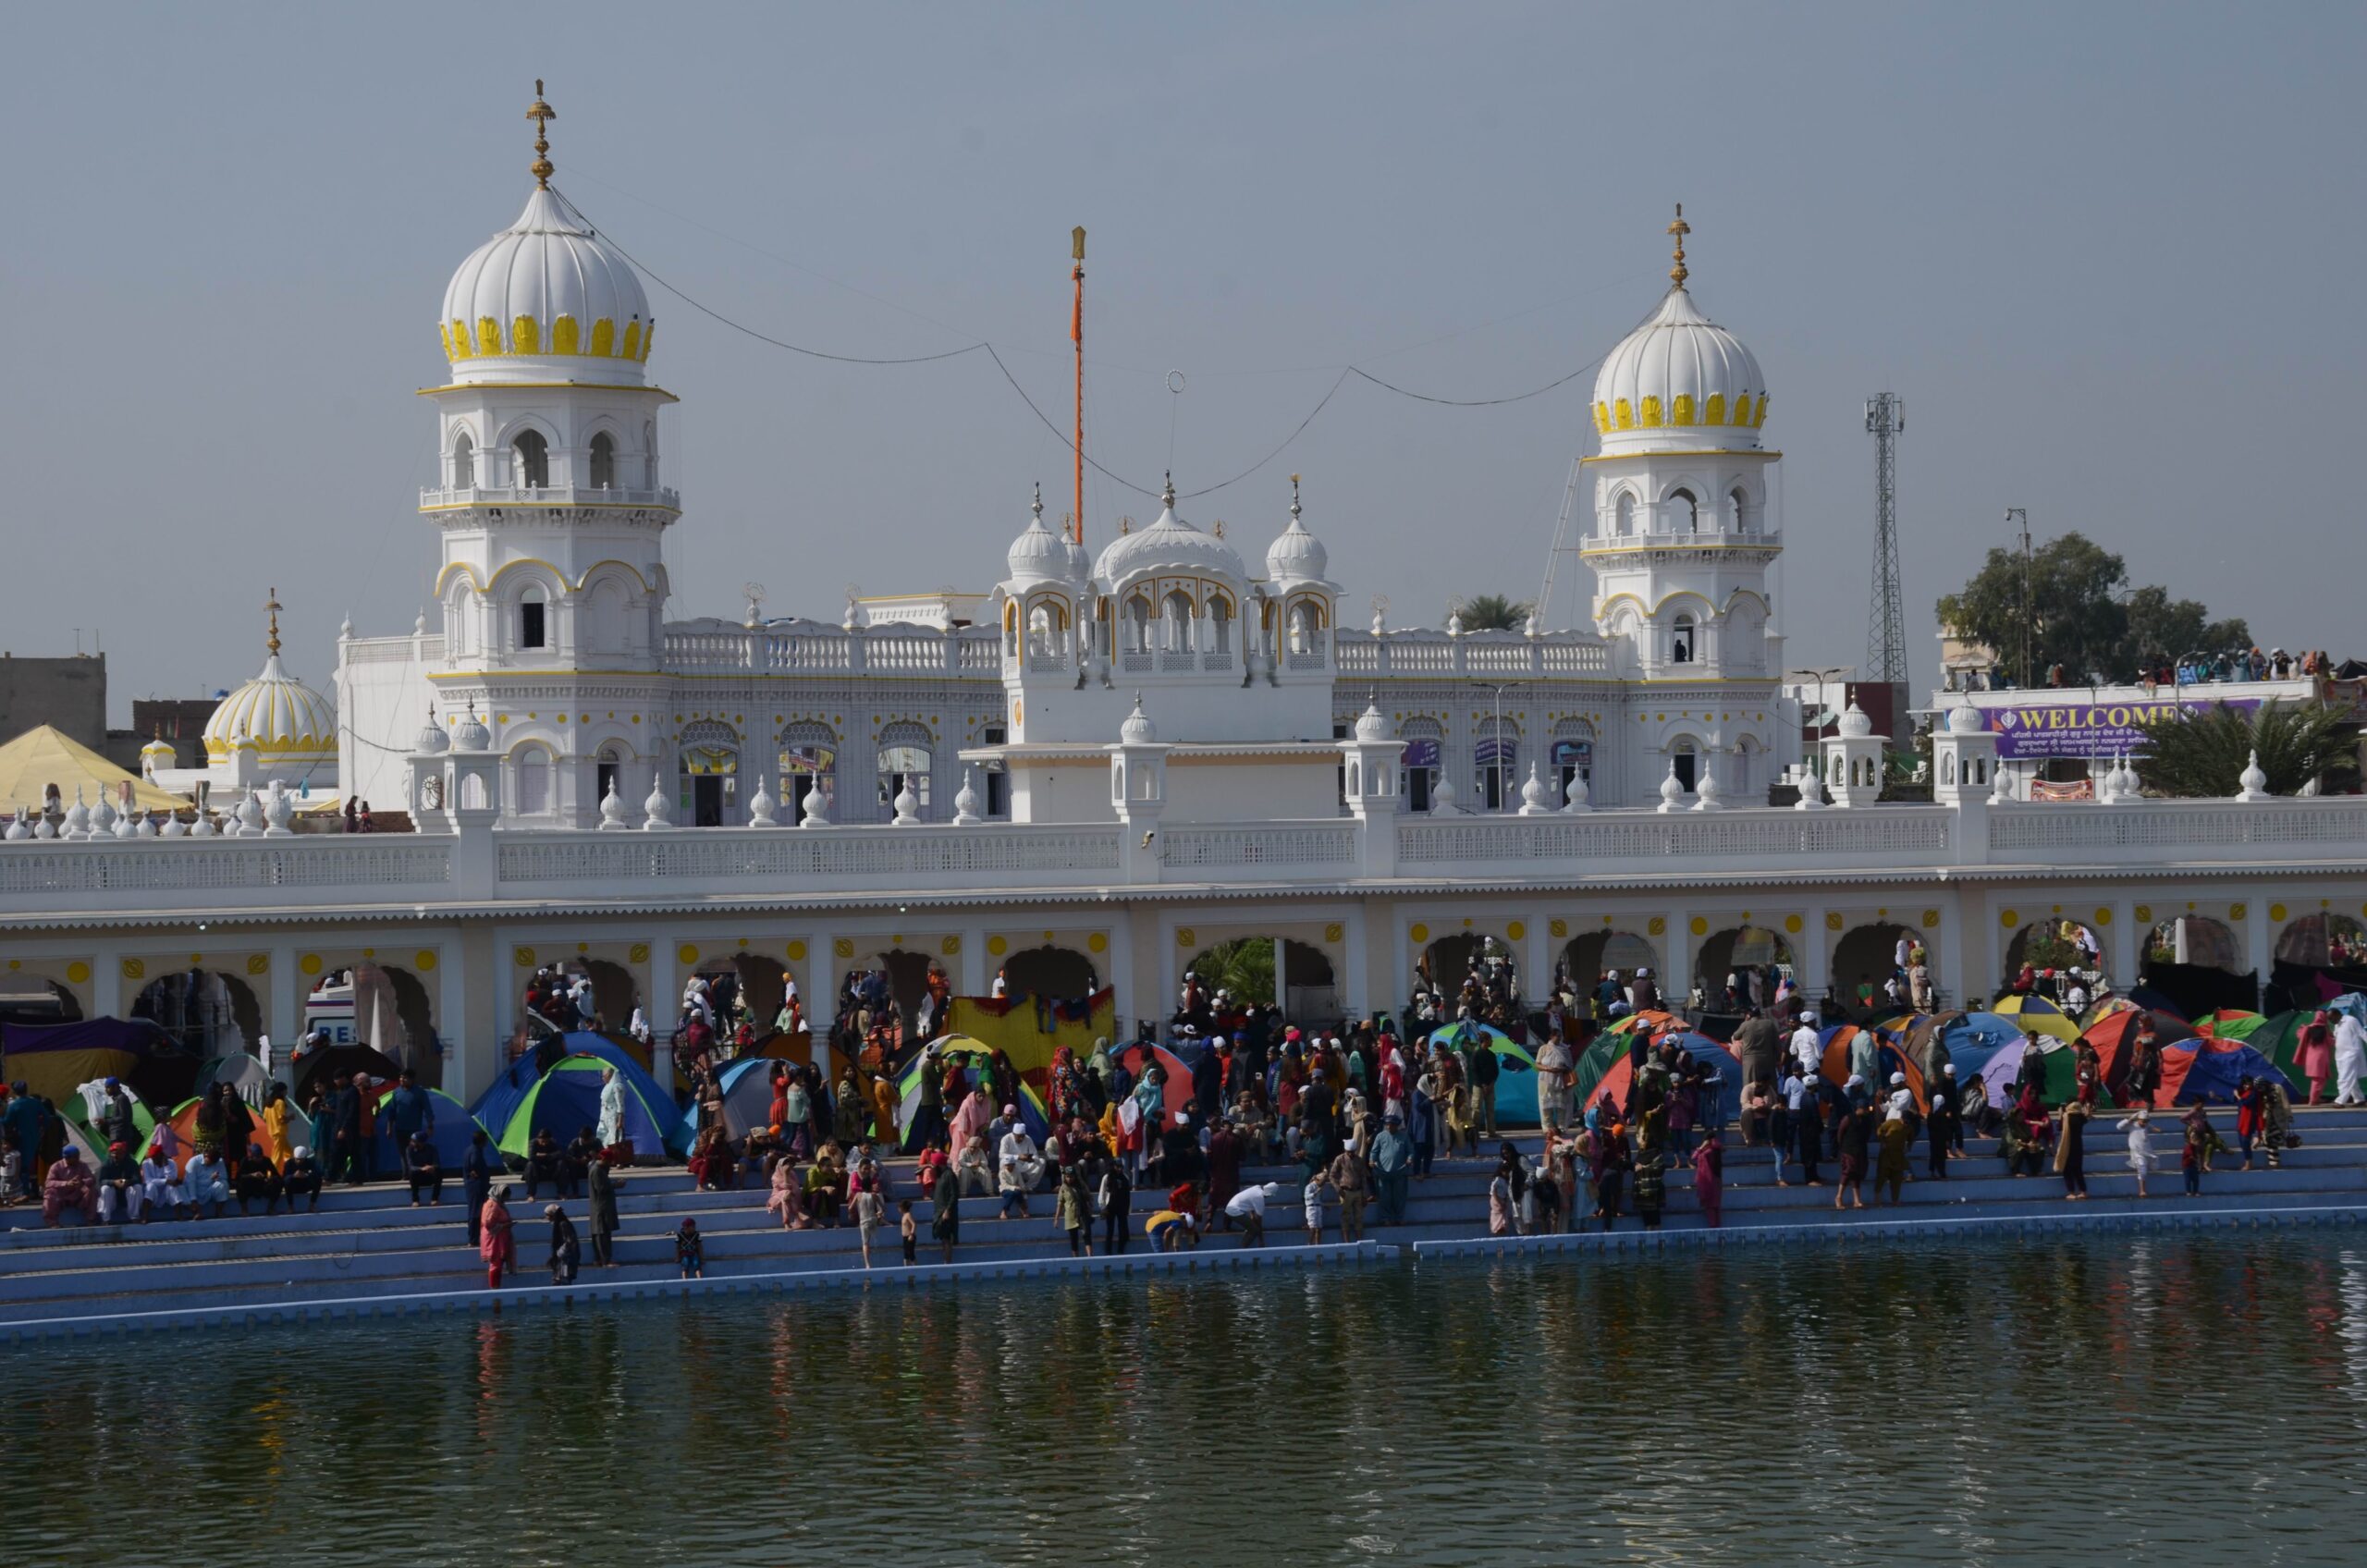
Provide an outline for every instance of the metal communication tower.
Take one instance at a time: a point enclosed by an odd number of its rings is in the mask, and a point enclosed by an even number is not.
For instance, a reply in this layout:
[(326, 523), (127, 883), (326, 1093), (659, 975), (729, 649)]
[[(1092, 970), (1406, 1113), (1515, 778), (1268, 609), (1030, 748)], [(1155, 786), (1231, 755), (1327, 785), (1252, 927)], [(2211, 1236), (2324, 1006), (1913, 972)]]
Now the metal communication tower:
[[(1582, 459), (1574, 459), (1560, 511), (1541, 588), (1534, 609), (1540, 630), (1554, 630), (1558, 625), (1552, 618), (1552, 603), (1555, 592), (1558, 564), (1564, 553), (1576, 554), (1578, 547), (1570, 532), (1580, 481), (1583, 472)], [(1570, 625), (1577, 625), (1575, 618)]]
[(1903, 693), (1907, 679), (1899, 560), (1895, 512), (1895, 460), (1896, 437), (1903, 429), (1903, 403), (1895, 395), (1884, 391), (1866, 403), (1866, 430), (1875, 436), (1877, 447), (1877, 509), (1875, 548), (1866, 658), (1868, 680), (1893, 685)]

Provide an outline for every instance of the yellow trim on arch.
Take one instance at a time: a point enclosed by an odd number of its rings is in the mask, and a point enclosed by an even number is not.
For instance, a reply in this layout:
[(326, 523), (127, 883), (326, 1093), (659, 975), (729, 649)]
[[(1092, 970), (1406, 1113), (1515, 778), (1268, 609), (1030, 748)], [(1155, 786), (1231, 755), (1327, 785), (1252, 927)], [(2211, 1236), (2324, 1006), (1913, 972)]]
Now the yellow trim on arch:
[(632, 564), (616, 557), (604, 557), (586, 568), (583, 574), (570, 582), (564, 571), (554, 564), (538, 557), (521, 557), (505, 563), (487, 580), (478, 579), (472, 563), (461, 561), (448, 562), (435, 580), (434, 594), (439, 597), (454, 571), (465, 574), (473, 589), (480, 593), (489, 592), (513, 570), (531, 566), (542, 568), (570, 592), (580, 592), (586, 587), (593, 573), (609, 566), (619, 567), (632, 577), (644, 594), (651, 591), (650, 583)]
[(1780, 450), (1751, 450), (1719, 448), (1658, 450), (1639, 452), (1603, 453), (1583, 457), (1580, 462), (1588, 464), (1606, 462), (1626, 461), (1647, 457), (1656, 459), (1700, 457), (1731, 457), (1746, 459), (1772, 460), (1784, 456)]
[(506, 382), (466, 384), (454, 383), (437, 386), (415, 389), (415, 395), (423, 396), (460, 392), (481, 393), (491, 390), (562, 389), (651, 394), (669, 402), (681, 402), (679, 396), (656, 386), (632, 386), (569, 381), (543, 381), (539, 382)]

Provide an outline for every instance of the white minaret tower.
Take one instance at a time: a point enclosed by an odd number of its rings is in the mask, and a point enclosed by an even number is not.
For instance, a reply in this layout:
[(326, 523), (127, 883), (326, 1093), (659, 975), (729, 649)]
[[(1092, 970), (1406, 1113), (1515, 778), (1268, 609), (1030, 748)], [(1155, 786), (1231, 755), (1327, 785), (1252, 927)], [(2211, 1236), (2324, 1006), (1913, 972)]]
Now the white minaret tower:
[[(1622, 677), (1649, 683), (1638, 703), (1662, 717), (1632, 731), (1645, 741), (1621, 792), (1631, 801), (1649, 793), (1674, 771), (1688, 794), (1711, 774), (1727, 802), (1744, 804), (1762, 797), (1769, 783), (1782, 640), (1771, 629), (1770, 571), (1783, 546), (1769, 508), (1770, 481), (1781, 454), (1762, 448), (1760, 435), (1769, 406), (1766, 382), (1753, 355), (1733, 334), (1704, 317), (1689, 294), (1683, 238), (1691, 231), (1679, 207), (1669, 230), (1675, 241), (1671, 287), (1654, 315), (1611, 351), (1597, 380), (1593, 411), (1601, 450), (1584, 461), (1593, 475), (1595, 522), (1580, 551), (1597, 579), (1593, 615)], [(1650, 691), (1658, 684), (1703, 686), (1704, 705), (1687, 708), (1680, 692)]]
[(679, 514), (677, 493), (661, 485), (656, 411), (673, 398), (645, 378), (655, 319), (632, 264), (551, 188), (546, 125), (554, 117), (540, 83), (527, 116), (537, 124), (533, 188), (518, 220), (469, 255), (448, 283), (439, 325), (451, 378), (427, 392), (438, 410), (442, 472), (421, 496), (421, 511), (441, 531), (444, 657), (434, 673), (439, 720), (452, 726), (473, 704), (501, 759), (501, 820), (596, 827), (605, 778), (630, 802), (646, 796), (664, 758), (659, 659), (667, 584), (660, 539)]

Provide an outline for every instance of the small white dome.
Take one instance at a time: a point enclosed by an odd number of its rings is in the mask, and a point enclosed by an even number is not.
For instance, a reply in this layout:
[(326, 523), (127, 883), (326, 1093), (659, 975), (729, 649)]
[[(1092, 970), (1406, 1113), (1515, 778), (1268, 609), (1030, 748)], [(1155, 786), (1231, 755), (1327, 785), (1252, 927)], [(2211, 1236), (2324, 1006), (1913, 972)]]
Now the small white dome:
[(1176, 515), (1171, 481), (1163, 497), (1163, 513), (1149, 528), (1122, 535), (1104, 547), (1094, 567), (1094, 575), (1113, 591), (1133, 578), (1153, 571), (1214, 577), (1237, 587), (1247, 575), (1241, 557), (1221, 540), (1202, 533)]
[(1864, 738), (1871, 736), (1873, 732), (1871, 721), (1854, 700), (1838, 721), (1837, 731), (1841, 736), (1848, 738)]
[(552, 190), (538, 185), (516, 221), (472, 251), (451, 276), (438, 326), (456, 382), (591, 380), (640, 386), (655, 325), (644, 287), (629, 262)]
[(1377, 702), (1368, 702), (1367, 709), (1355, 720), (1355, 738), (1361, 742), (1381, 742), (1390, 739), (1389, 722), (1377, 707)]
[(1049, 582), (1069, 581), (1070, 546), (1043, 524), (1040, 488), (1034, 504), (1031, 521), (1008, 549), (1006, 559), (1008, 577), (1014, 587)]
[(421, 754), (438, 755), (448, 753), (451, 746), (451, 739), (446, 729), (436, 719), (431, 707), (427, 719), (415, 739), (414, 752)]
[(1328, 578), (1328, 549), (1301, 523), (1302, 509), (1297, 492), (1297, 477), (1293, 475), (1294, 492), (1289, 525), (1269, 548), (1266, 557), (1267, 576), (1275, 584), (1286, 586), (1301, 582), (1321, 582)]
[(454, 731), (453, 740), (459, 749), (465, 752), (486, 752), (492, 746), (492, 736), (488, 728), (472, 708)]
[(1981, 733), (1984, 729), (1984, 722), (1978, 709), (1969, 704), (1964, 704), (1950, 709), (1947, 717), (1947, 730), (1954, 735), (1969, 735)]
[(1121, 742), (1131, 745), (1153, 744), (1157, 740), (1157, 729), (1143, 709), (1141, 694), (1137, 692), (1133, 710), (1121, 726)]

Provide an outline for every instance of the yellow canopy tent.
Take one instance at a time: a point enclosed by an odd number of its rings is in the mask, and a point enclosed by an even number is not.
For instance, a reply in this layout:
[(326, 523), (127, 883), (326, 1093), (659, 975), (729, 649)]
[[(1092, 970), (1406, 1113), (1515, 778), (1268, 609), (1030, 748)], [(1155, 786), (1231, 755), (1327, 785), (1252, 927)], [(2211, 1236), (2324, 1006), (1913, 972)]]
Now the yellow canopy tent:
[(129, 785), (131, 806), (141, 811), (190, 810), (192, 802), (136, 777), (48, 725), (33, 728), (0, 747), (0, 811), (38, 810), (48, 786), (56, 785), (63, 802), (70, 807), (79, 787), (87, 804), (95, 805), (103, 795), (120, 809), (124, 803), (123, 786)]

